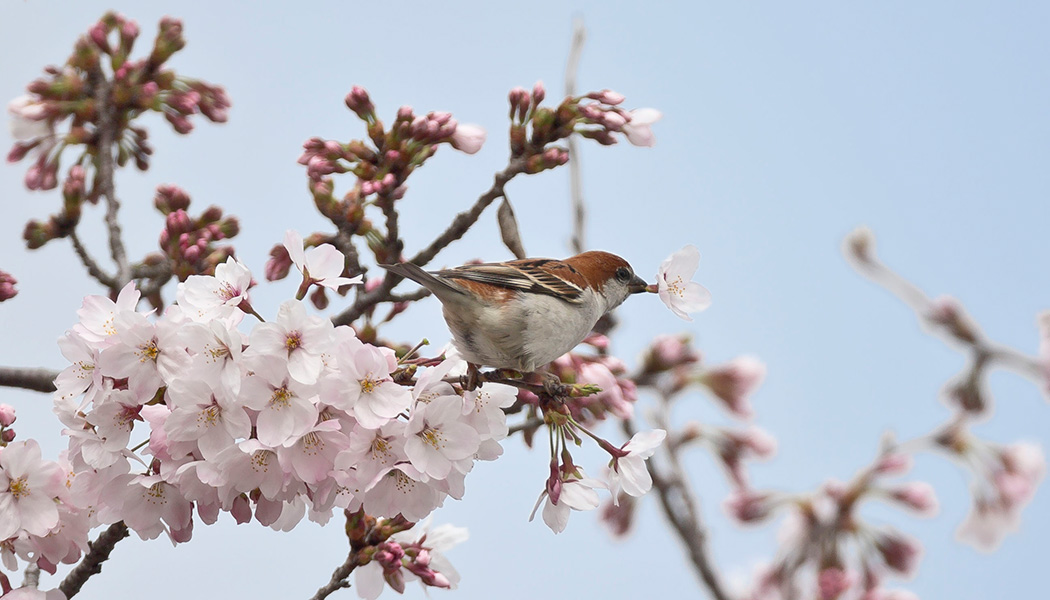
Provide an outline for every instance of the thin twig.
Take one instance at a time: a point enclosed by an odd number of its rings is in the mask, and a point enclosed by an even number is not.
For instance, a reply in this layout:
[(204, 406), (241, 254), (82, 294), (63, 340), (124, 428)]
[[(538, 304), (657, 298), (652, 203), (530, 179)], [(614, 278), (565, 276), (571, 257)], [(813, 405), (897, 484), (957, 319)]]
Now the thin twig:
[(71, 598), (79, 592), (86, 581), (92, 576), (101, 572), (102, 563), (108, 559), (116, 543), (129, 536), (129, 530), (122, 520), (109, 526), (95, 541), (89, 543), (89, 550), (80, 562), (65, 578), (60, 585), (59, 588), (66, 598)]
[(56, 388), (54, 384), (55, 378), (59, 375), (59, 371), (42, 368), (28, 368), (0, 367), (0, 387), (12, 387), (47, 393), (55, 392)]
[(326, 598), (335, 591), (350, 587), (348, 579), (349, 576), (357, 566), (357, 559), (356, 552), (351, 551), (348, 556), (345, 562), (336, 569), (333, 573), (329, 583), (319, 588), (317, 592), (310, 600), (322, 600)]
[(110, 289), (115, 293), (131, 280), (131, 270), (122, 238), (122, 232), (118, 217), (120, 204), (115, 192), (113, 150), (116, 139), (116, 126), (115, 111), (110, 98), (112, 85), (99, 73), (97, 77), (94, 96), (99, 116), (97, 124), (99, 136), (96, 156), (101, 192), (106, 201), (106, 209), (105, 220), (108, 232), (110, 251), (116, 267), (116, 272)]
[[(456, 215), (449, 227), (425, 248), (415, 255), (410, 262), (423, 267), (443, 249), (453, 242), (461, 238), (478, 219), (483, 211), (496, 199), (502, 196), (505, 184), (525, 170), (526, 162), (525, 158), (512, 158), (505, 169), (495, 174), (492, 186), (480, 196), (470, 209)], [(374, 306), (382, 302), (389, 301), (391, 291), (403, 278), (388, 271), (380, 286), (371, 291), (359, 294), (353, 305), (331, 319), (335, 325), (350, 324)]]
[(90, 276), (107, 288), (112, 289), (116, 286), (116, 281), (113, 276), (106, 273), (99, 266), (96, 260), (90, 255), (77, 234), (75, 228), (70, 232), (69, 236), (74, 248), (75, 252), (87, 270)]
[[(570, 188), (571, 203), (573, 211), (573, 235), (571, 241), (572, 251), (576, 254), (583, 252), (585, 245), (584, 237), (586, 212), (583, 198), (577, 136), (568, 136)], [(573, 35), (567, 63), (565, 79), (565, 96), (571, 96), (575, 94), (577, 72), (586, 36), (586, 29), (581, 18), (576, 18), (573, 24)]]

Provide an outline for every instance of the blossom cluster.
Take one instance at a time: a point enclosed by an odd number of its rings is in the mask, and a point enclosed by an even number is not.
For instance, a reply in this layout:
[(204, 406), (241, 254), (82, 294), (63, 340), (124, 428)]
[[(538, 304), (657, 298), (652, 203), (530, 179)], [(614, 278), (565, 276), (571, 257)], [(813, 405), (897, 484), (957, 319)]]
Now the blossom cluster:
[[(213, 122), (226, 122), (230, 101), (223, 88), (195, 79), (180, 76), (165, 66), (168, 59), (185, 45), (180, 21), (167, 17), (162, 19), (149, 56), (131, 60), (131, 54), (140, 31), (136, 22), (111, 11), (104, 16), (76, 41), (73, 53), (61, 67), (47, 67), (44, 77), (30, 83), (25, 94), (8, 103), (12, 136), (16, 141), (6, 158), (11, 163), (30, 157), (33, 161), (25, 176), (25, 186), (32, 190), (49, 190), (58, 186), (58, 171), (64, 154), (80, 149), (72, 160), (65, 159), (70, 166), (63, 189), (64, 202), (59, 212), (45, 222), (29, 221), (24, 234), (28, 247), (36, 248), (53, 239), (68, 235), (79, 221), (83, 202), (96, 203), (102, 194), (102, 156), (112, 151), (118, 167), (133, 162), (139, 170), (147, 170), (152, 152), (147, 131), (134, 121), (145, 112), (160, 112), (178, 133), (187, 133), (194, 128), (190, 118), (198, 114)], [(104, 63), (113, 72), (112, 81), (99, 76)]]
[(542, 82), (537, 82), (530, 92), (518, 86), (509, 92), (510, 144), (512, 157), (523, 157), (527, 160), (525, 172), (536, 173), (563, 165), (569, 160), (568, 149), (552, 144), (575, 133), (604, 145), (617, 144), (617, 135), (623, 135), (632, 145), (648, 147), (655, 145), (655, 137), (650, 126), (662, 116), (659, 111), (651, 108), (628, 110), (619, 107), (625, 100), (623, 95), (607, 89), (578, 96), (567, 96), (556, 107), (540, 106), (546, 96), (546, 90)]
[[(55, 408), (70, 446), (58, 462), (42, 460), (36, 441), (12, 442), (0, 451), (0, 472), (9, 482), (1, 496), (0, 541), (7, 556), (34, 560), (47, 569), (78, 560), (92, 528), (121, 521), (145, 540), (167, 534), (174, 543), (190, 540), (195, 518), (209, 525), (225, 510), (240, 524), (252, 520), (279, 530), (288, 530), (305, 518), (324, 524), (336, 510), (416, 522), (426, 517), (448, 497), (463, 498), (466, 476), (478, 460), (494, 460), (502, 454), (501, 442), (508, 434), (505, 410), (517, 400), (517, 388), (490, 382), (471, 392), (458, 385), (467, 365), (450, 351), (442, 359), (415, 359), (359, 340), (353, 329), (310, 314), (300, 298), (282, 303), (274, 320), (245, 327), (245, 315), (259, 316), (250, 303), (251, 272), (233, 257), (216, 266), (214, 275), (191, 275), (177, 287), (177, 302), (158, 316), (138, 311), (140, 293), (131, 282), (113, 299), (97, 295), (85, 298), (77, 323), (58, 343), (70, 365), (56, 378)], [(644, 463), (666, 435), (660, 430), (640, 433), (618, 448), (588, 431), (563, 404), (552, 400), (541, 408), (558, 450), (542, 495), (544, 520), (556, 532), (564, 530), (570, 511), (597, 508), (597, 488), (639, 497), (652, 486)], [(428, 585), (448, 587), (450, 575), (430, 567), (431, 547), (386, 538), (370, 546), (360, 565), (376, 564), (388, 584), (403, 587), (402, 567)], [(361, 282), (342, 277), (338, 251), (325, 244), (304, 253), (299, 235), (289, 231), (284, 245), (305, 280), (299, 296), (311, 285), (338, 287)], [(612, 457), (602, 479), (590, 479), (573, 463), (565, 439), (579, 440), (581, 432), (595, 439)], [(359, 577), (375, 579), (374, 569), (362, 569)], [(614, 381), (606, 395), (623, 392)]]

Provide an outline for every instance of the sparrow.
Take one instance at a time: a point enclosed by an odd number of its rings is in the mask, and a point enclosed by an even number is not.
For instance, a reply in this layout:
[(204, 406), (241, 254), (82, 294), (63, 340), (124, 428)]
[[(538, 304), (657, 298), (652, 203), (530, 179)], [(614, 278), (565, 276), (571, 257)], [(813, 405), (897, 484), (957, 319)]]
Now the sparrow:
[(413, 263), (379, 265), (393, 273), (416, 282), (432, 292), (442, 304), (444, 318), (452, 334), (455, 347), (471, 367), (485, 366), (528, 373), (533, 372), (571, 350), (583, 340), (602, 316), (621, 304), (632, 294), (646, 291), (647, 285), (623, 258), (604, 251), (588, 251), (563, 260), (532, 258), (497, 263), (473, 264), (429, 273)]

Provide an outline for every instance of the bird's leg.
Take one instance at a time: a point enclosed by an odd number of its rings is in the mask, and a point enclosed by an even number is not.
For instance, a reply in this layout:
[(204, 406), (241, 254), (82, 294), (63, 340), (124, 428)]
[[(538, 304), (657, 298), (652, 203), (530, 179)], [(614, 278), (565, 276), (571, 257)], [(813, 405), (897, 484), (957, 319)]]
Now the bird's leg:
[(476, 389), (480, 386), (480, 372), (477, 365), (467, 362), (467, 372), (465, 377), (464, 390), (467, 391), (472, 391)]
[(543, 379), (543, 389), (546, 394), (552, 398), (565, 397), (569, 394), (568, 387), (561, 381), (560, 377), (548, 371), (541, 374)]

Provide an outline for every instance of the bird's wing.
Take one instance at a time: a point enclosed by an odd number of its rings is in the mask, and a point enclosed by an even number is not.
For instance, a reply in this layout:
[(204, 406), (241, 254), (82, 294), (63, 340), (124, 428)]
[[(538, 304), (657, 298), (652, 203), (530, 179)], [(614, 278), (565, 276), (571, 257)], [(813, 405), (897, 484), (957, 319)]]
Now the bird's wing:
[(468, 265), (437, 272), (439, 278), (470, 281), (487, 284), (503, 288), (553, 296), (569, 302), (578, 303), (583, 299), (583, 278), (570, 266), (560, 261), (549, 259), (526, 259), (503, 263), (495, 263)]

